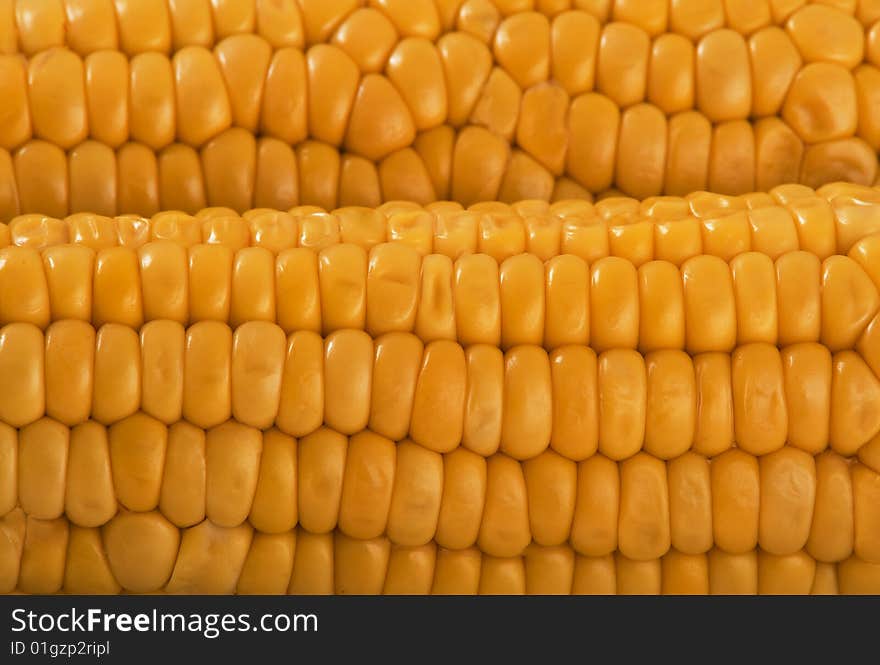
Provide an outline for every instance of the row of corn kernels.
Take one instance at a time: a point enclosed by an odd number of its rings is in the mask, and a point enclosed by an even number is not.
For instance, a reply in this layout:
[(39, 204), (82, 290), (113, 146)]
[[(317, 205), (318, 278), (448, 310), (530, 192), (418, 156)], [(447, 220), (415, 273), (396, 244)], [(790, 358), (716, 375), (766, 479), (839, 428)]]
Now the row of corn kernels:
[[(485, 126), (509, 141), (516, 135), (517, 143), (558, 176), (565, 160), (566, 138), (559, 135), (572, 101), (594, 90), (619, 111), (646, 101), (668, 116), (695, 109), (711, 124), (780, 115), (807, 145), (858, 134), (873, 146), (880, 141), (870, 107), (876, 102), (879, 74), (874, 64), (862, 64), (862, 34), (856, 23), (853, 35), (817, 22), (826, 33), (859, 51), (843, 53), (832, 48), (810, 53), (779, 28), (767, 28), (746, 41), (732, 30), (717, 30), (702, 38), (696, 46), (681, 36), (663, 35), (652, 44), (648, 35), (632, 25), (614, 23), (602, 28), (589, 14), (573, 12), (559, 17), (552, 26), (537, 14), (516, 15), (505, 22), (512, 25), (498, 34), (493, 52), (465, 33), (450, 33), (434, 44), (427, 39), (406, 38), (387, 52), (377, 68), (366, 63), (376, 59), (340, 44), (318, 44), (304, 52), (290, 47), (275, 51), (259, 36), (234, 36), (221, 41), (213, 50), (188, 46), (170, 58), (156, 52), (128, 58), (118, 51), (99, 51), (84, 58), (66, 49), (50, 48), (31, 57), (0, 56), (0, 83), (7, 95), (7, 119), (0, 146), (12, 150), (35, 135), (68, 150), (90, 136), (114, 148), (131, 139), (157, 151), (176, 140), (197, 148), (233, 125), (295, 144), (310, 136), (376, 161), (412, 142), (414, 133), (444, 124)], [(830, 12), (831, 21), (838, 10), (820, 4), (802, 11)], [(381, 114), (384, 132), (366, 137)]]
[(46, 415), (72, 427), (92, 419), (109, 426), (129, 418), (139, 410), (168, 425), (182, 417), (202, 428), (212, 428), (233, 417), (249, 426), (264, 429), (274, 425), (295, 437), (307, 434), (325, 424), (348, 435), (368, 427), (396, 441), (408, 436), (433, 451), (448, 452), (460, 444), (486, 457), (498, 451), (526, 460), (550, 448), (575, 461), (599, 452), (620, 460), (645, 450), (667, 460), (692, 449), (714, 455), (734, 445), (759, 456), (789, 444), (814, 453), (830, 448), (853, 456), (880, 431), (880, 384), (875, 343), (864, 357), (851, 350), (834, 353), (817, 343), (798, 343), (780, 350), (764, 342), (738, 346), (732, 353), (704, 352), (692, 357), (679, 350), (652, 351), (643, 356), (634, 349), (612, 348), (598, 354), (586, 346), (564, 345), (549, 353), (539, 346), (519, 345), (504, 353), (494, 345), (476, 344), (466, 348), (444, 339), (425, 344), (411, 334), (390, 333), (373, 340), (363, 331), (339, 330), (323, 339), (305, 330), (286, 338), (281, 328), (266, 322), (247, 322), (233, 333), (224, 323), (200, 322), (186, 330), (177, 322), (155, 320), (140, 331), (110, 323), (98, 330), (79, 320), (52, 323), (45, 336), (32, 324), (16, 323), (0, 328), (0, 419), (14, 427), (30, 426)]
[(880, 19), (880, 10), (872, 0), (841, 0), (831, 3), (812, 0), (453, 0), (171, 0), (156, 3), (142, 0), (4, 0), (0, 17), (0, 54), (21, 52), (30, 55), (52, 47), (66, 46), (83, 55), (106, 49), (122, 51), (130, 55), (148, 52), (170, 53), (188, 46), (210, 47), (231, 35), (257, 34), (275, 47), (297, 47), (331, 40), (363, 48), (368, 35), (385, 46), (400, 37), (422, 37), (434, 41), (442, 34), (456, 29), (491, 43), (505, 18), (536, 11), (551, 20), (572, 10), (595, 19), (600, 24), (619, 22), (639, 27), (653, 37), (669, 32), (697, 40), (708, 33), (726, 27), (747, 36), (770, 25), (788, 26), (805, 48), (819, 48), (816, 32), (823, 23), (850, 30), (853, 24), (870, 31)]
[[(0, 148), (0, 221), (5, 222), (22, 213), (37, 212), (59, 217), (78, 212), (92, 212), (111, 216), (120, 213), (151, 216), (162, 210), (198, 211), (206, 206), (231, 206), (233, 215), (256, 206), (285, 209), (300, 203), (332, 209), (339, 205), (377, 207), (384, 200), (413, 200), (426, 202), (452, 195), (471, 198), (467, 191), (478, 184), (471, 170), (485, 141), (496, 141), (486, 130), (463, 131), (460, 141), (451, 127), (443, 126), (420, 135), (414, 147), (397, 151), (377, 165), (361, 157), (341, 153), (333, 146), (317, 141), (304, 141), (294, 148), (280, 140), (267, 137), (257, 138), (242, 128), (228, 129), (198, 152), (180, 143), (156, 153), (140, 143), (127, 143), (115, 151), (100, 142), (88, 140), (67, 153), (57, 146), (42, 140), (29, 141), (12, 155)], [(511, 202), (532, 196), (546, 200), (593, 199), (588, 191), (566, 176), (555, 178), (522, 152), (514, 149), (509, 166), (504, 164), (496, 193)]]
[[(132, 87), (105, 72), (85, 77), (93, 88), (102, 84), (109, 90), (72, 89), (59, 113), (59, 90), (83, 78), (82, 68), (42, 67), (28, 91), (19, 61), (13, 56), (5, 75), (10, 119), (1, 145), (15, 157), (5, 188), (47, 169), (38, 181), (17, 183), (20, 211), (89, 211), (150, 213), (150, 191), (126, 192), (135, 173), (159, 181), (157, 160), (186, 178), (162, 183), (163, 207), (199, 207), (199, 201), (246, 210), (257, 196), (273, 206), (287, 197), (332, 208), (340, 204), (378, 205), (381, 201), (401, 198), (425, 203), (449, 197), (467, 204), (490, 199), (552, 198), (556, 189), (598, 193), (613, 187), (639, 198), (707, 189), (734, 195), (796, 181), (817, 187), (837, 179), (872, 185), (877, 173), (876, 149), (880, 140), (871, 112), (880, 93), (880, 74), (868, 64), (854, 77), (839, 65), (813, 63), (794, 79), (782, 119), (771, 115), (753, 123), (745, 119), (723, 120), (714, 126), (704, 114), (689, 109), (666, 114), (654, 104), (642, 103), (623, 109), (604, 94), (589, 92), (570, 100), (557, 84), (540, 84), (510, 99), (497, 74), (475, 87), (483, 96), (464, 101), (465, 118), (459, 123), (446, 115), (445, 88), (436, 94), (405, 87), (403, 92), (437, 108), (421, 109), (412, 117), (400, 93), (382, 75), (370, 74), (341, 101), (333, 88), (306, 105), (305, 81), (284, 80), (242, 93), (252, 106), (230, 105), (221, 75), (196, 71), (174, 89), (170, 63), (165, 74), (132, 72)], [(229, 189), (213, 162), (237, 165)], [(260, 160), (281, 169), (276, 173), (255, 175)], [(34, 197), (48, 198), (54, 209), (34, 207)], [(217, 94), (209, 95), (202, 88), (216, 78)], [(295, 78), (290, 67), (269, 69)], [(63, 63), (63, 53), (49, 52), (46, 56)], [(290, 90), (303, 89), (302, 100), (291, 97)], [(308, 67), (304, 59), (297, 70), (304, 78)], [(252, 132), (261, 131), (259, 146)], [(262, 107), (256, 92), (266, 96)]]
[(330, 213), (317, 206), (297, 206), (285, 211), (262, 208), (247, 210), (241, 217), (230, 207), (201, 208), (194, 216), (173, 210), (157, 213), (149, 220), (133, 214), (113, 217), (81, 212), (61, 219), (41, 214), (20, 215), (0, 227), (0, 248), (11, 244), (40, 250), (69, 242), (98, 250), (119, 245), (136, 250), (151, 240), (172, 240), (187, 248), (199, 243), (224, 245), (234, 251), (252, 245), (277, 253), (296, 246), (318, 250), (339, 242), (356, 244), (367, 250), (382, 242), (402, 242), (411, 246), (422, 256), (436, 252), (454, 260), (465, 254), (488, 254), (499, 262), (526, 251), (546, 261), (559, 254), (573, 254), (591, 263), (607, 255), (625, 258), (637, 267), (656, 258), (679, 266), (689, 258), (705, 253), (729, 261), (743, 252), (760, 251), (775, 260), (784, 253), (802, 249), (824, 259), (836, 253), (847, 254), (867, 266), (875, 240), (867, 237), (880, 232), (878, 189), (835, 183), (815, 191), (797, 184), (737, 197), (698, 192), (685, 197), (655, 197), (640, 201), (622, 197), (604, 198), (594, 205), (584, 200), (564, 200), (551, 204), (535, 199), (509, 204), (497, 201), (474, 204), (466, 210), (456, 202), (437, 202), (424, 206), (395, 200), (373, 209), (353, 206), (335, 209)]
[(29, 323), (44, 329), (50, 322), (74, 319), (100, 327), (108, 322), (138, 329), (146, 322), (169, 319), (183, 326), (206, 321), (225, 323), (234, 328), (253, 321), (276, 323), (285, 334), (304, 330), (327, 334), (343, 329), (366, 330), (373, 338), (388, 332), (415, 333), (422, 341), (451, 340), (466, 346), (479, 343), (508, 349), (520, 345), (539, 345), (551, 350), (568, 344), (590, 345), (598, 352), (614, 348), (729, 353), (735, 346), (758, 342), (779, 345), (818, 341), (834, 352), (858, 347), (868, 358), (873, 358), (877, 325), (870, 325), (880, 307), (877, 260), (880, 235), (855, 244), (851, 256), (831, 255), (823, 261), (807, 251), (788, 251), (775, 260), (760, 252), (745, 252), (728, 261), (709, 255), (692, 256), (679, 267), (669, 261), (650, 261), (638, 267), (621, 257), (603, 257), (590, 264), (578, 256), (563, 254), (544, 261), (532, 254), (517, 254), (498, 263), (487, 254), (466, 254), (455, 260), (434, 253), (423, 257), (405, 243), (382, 243), (367, 250), (350, 242), (331, 245), (317, 252), (304, 248), (285, 249), (276, 255), (264, 247), (246, 247), (234, 252), (220, 244), (195, 244), (188, 249), (168, 240), (151, 241), (136, 249), (113, 247), (96, 250), (80, 245), (53, 245), (41, 251), (11, 245), (0, 250), (0, 324)]
[(105, 428), (93, 420), (70, 429), (47, 418), (16, 431), (5, 424), (0, 429), (2, 514), (19, 507), (29, 516), (45, 520), (63, 517), (81, 527), (99, 527), (114, 519), (119, 510), (143, 512), (157, 510), (176, 527), (189, 527), (207, 518), (219, 526), (234, 527), (247, 522), (263, 533), (280, 533), (299, 525), (316, 534), (338, 529), (350, 537), (371, 538), (385, 534), (395, 544), (416, 546), (434, 540), (444, 547), (459, 549), (475, 545), (493, 556), (519, 556), (532, 541), (546, 546), (568, 543), (580, 554), (596, 556), (618, 551), (635, 560), (655, 559), (673, 548), (689, 554), (704, 553), (714, 546), (735, 554), (759, 547), (776, 555), (790, 554), (805, 548), (819, 561), (841, 561), (854, 552), (861, 558), (880, 564), (880, 438), (859, 449), (858, 460), (827, 449), (815, 455), (787, 444), (759, 457), (734, 446), (710, 457), (691, 451), (666, 460), (642, 451), (620, 461), (596, 451), (577, 462), (548, 449), (524, 462), (498, 452), (485, 457), (463, 446), (438, 452), (407, 439), (397, 442), (365, 429), (349, 437), (324, 426), (297, 440), (275, 428), (264, 432), (232, 420), (205, 431), (181, 420), (169, 427), (141, 413)]
[(384, 537), (366, 540), (352, 539), (340, 533), (313, 534), (301, 529), (279, 534), (256, 533), (247, 525), (231, 528), (217, 527), (208, 520), (180, 532), (156, 513), (123, 513), (103, 529), (76, 527), (63, 520), (39, 520), (15, 511), (0, 520), (0, 592), (96, 594), (115, 594), (119, 592), (213, 594), (523, 594), (876, 594), (880, 588), (880, 564), (868, 562), (854, 555), (838, 563), (819, 562), (803, 551), (781, 556), (758, 550), (733, 555), (717, 548), (703, 554), (685, 554), (672, 549), (660, 559), (637, 561), (618, 553), (595, 557), (579, 555), (569, 547), (531, 545), (522, 556), (494, 557), (474, 549), (448, 550), (431, 543), (419, 546), (397, 546)]

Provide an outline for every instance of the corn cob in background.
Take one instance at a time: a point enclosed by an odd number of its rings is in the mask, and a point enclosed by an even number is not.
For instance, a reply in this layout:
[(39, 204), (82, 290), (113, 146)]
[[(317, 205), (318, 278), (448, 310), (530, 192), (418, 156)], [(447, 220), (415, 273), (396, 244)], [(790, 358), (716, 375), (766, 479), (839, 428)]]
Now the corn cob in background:
[(0, 130), (0, 220), (37, 212), (60, 218), (75, 212), (152, 215), (164, 209), (194, 212), (207, 206), (287, 209), (296, 205), (376, 207), (384, 201), (453, 199), (467, 205), (480, 201), (554, 200), (620, 193), (638, 198), (705, 190), (734, 195), (799, 181), (811, 187), (841, 180), (873, 185), (880, 142), (880, 4), (870, 0), (419, 0), (1, 0), (0, 13), (0, 91), (4, 105)]
[(878, 593), (880, 587), (880, 237), (877, 190), (837, 183), (815, 191), (796, 184), (740, 197), (701, 193), (678, 199), (496, 203), (471, 206), (391, 203), (376, 209), (249, 211), (239, 218), (231, 209), (110, 218), (80, 214), (61, 220), (34, 215), (15, 218), (5, 229), (0, 270), (0, 590), (27, 592), (321, 593)]

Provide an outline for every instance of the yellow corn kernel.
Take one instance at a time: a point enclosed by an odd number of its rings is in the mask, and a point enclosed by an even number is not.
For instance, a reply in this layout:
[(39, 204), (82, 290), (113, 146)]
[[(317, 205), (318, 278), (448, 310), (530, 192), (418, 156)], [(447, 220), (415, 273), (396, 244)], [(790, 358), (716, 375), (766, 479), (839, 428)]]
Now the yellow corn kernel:
[(101, 529), (110, 567), (114, 577), (123, 588), (136, 592), (151, 592), (162, 588), (169, 579), (175, 566), (181, 534), (173, 525), (156, 512), (121, 512)]
[(293, 569), (296, 546), (296, 531), (287, 531), (279, 534), (255, 533), (236, 586), (236, 594), (284, 594), (287, 590)]

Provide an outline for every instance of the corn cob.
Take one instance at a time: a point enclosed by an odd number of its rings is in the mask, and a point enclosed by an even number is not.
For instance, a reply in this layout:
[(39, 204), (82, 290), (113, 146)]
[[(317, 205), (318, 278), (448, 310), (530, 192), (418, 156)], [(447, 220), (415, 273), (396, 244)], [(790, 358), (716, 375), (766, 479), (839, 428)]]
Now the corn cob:
[[(834, 185), (817, 194), (796, 186), (736, 199), (706, 195), (655, 202), (644, 210), (679, 210), (705, 229), (740, 215), (747, 222), (763, 209), (786, 215), (796, 242), (793, 202), (822, 207), (826, 242), (808, 227), (805, 246), (831, 251), (824, 259), (812, 251), (753, 252), (637, 264), (621, 256), (517, 255), (424, 254), (406, 242), (325, 245), (320, 251), (242, 246), (263, 235), (227, 211), (137, 219), (23, 217), (8, 226), (11, 245), (0, 250), (0, 516), (5, 514), (0, 567), (3, 591), (242, 591), (699, 592), (873, 592), (880, 563), (880, 397), (875, 240), (868, 189)], [(239, 248), (200, 243), (203, 222), (226, 218), (240, 223)], [(638, 214), (632, 201), (562, 204), (601, 217)], [(525, 202), (508, 208), (521, 235), (531, 212), (552, 216), (547, 204)], [(239, 562), (220, 571), (219, 560)]]
[(4, 121), (0, 130), (0, 218), (41, 211), (59, 218), (75, 212), (151, 215), (161, 210), (227, 206), (239, 212), (255, 207), (379, 205), (382, 201), (404, 199), (421, 203), (450, 198), (468, 204), (481, 200), (558, 199), (619, 191), (639, 198), (707, 189), (733, 195), (799, 181), (813, 187), (838, 180), (875, 183), (880, 132), (874, 111), (880, 97), (880, 14), (871, 3), (769, 2), (656, 2), (608, 1), (493, 3), (488, 0), (336, 0), (235, 0), (4, 0), (0, 9), (0, 85), (4, 98)]
[(1, 0), (0, 85), (7, 102), (0, 140), (0, 253), (0, 592), (323, 593), (876, 593), (880, 585), (880, 451), (878, 309), (876, 154), (880, 12), (869, 2), (553, 0), (510, 2), (482, 0), (265, 0)]

